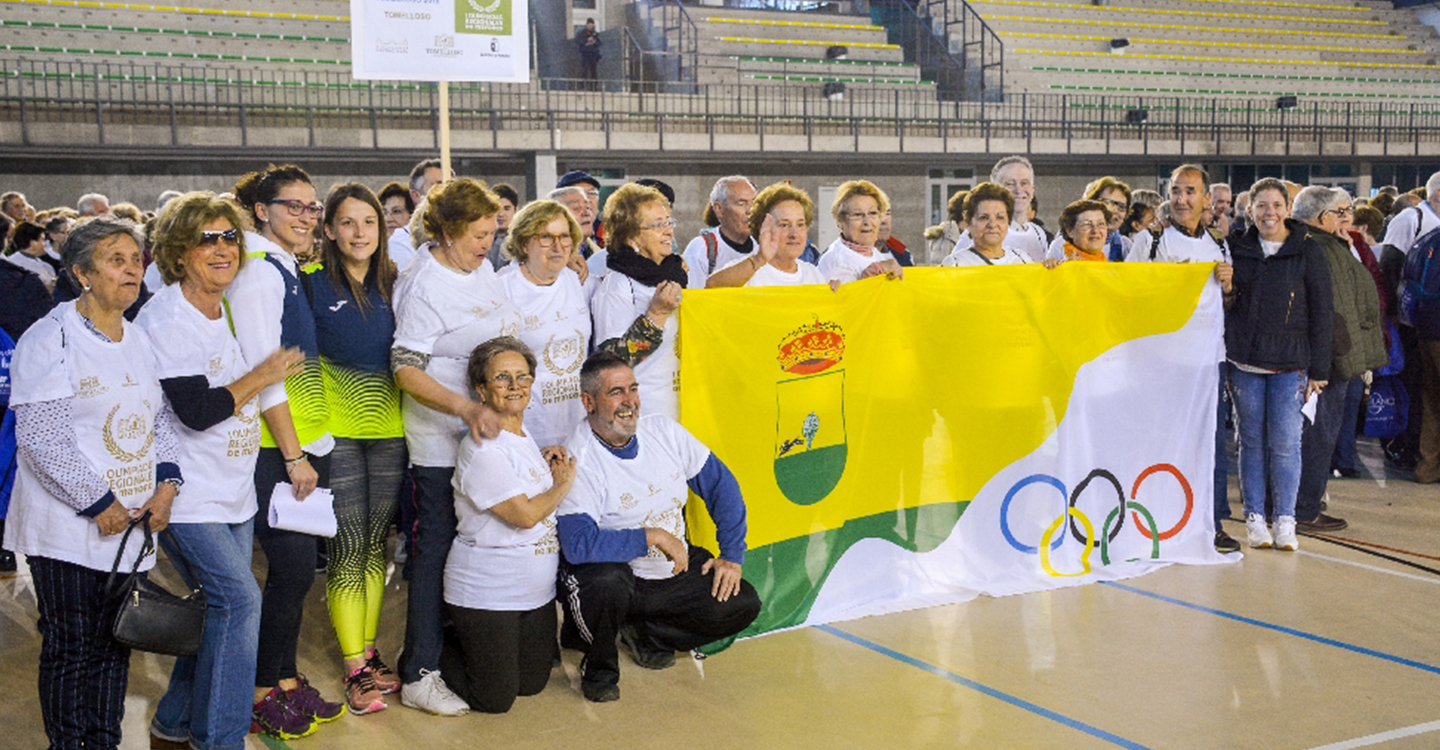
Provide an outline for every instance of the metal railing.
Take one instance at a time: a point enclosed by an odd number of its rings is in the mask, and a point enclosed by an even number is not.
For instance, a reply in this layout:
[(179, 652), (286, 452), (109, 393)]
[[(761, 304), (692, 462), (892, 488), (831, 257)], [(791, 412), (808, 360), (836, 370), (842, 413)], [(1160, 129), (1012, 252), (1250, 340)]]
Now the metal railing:
[[(968, 98), (998, 100), (1003, 97), (1004, 63), (1004, 49), (1002, 40), (966, 0), (915, 0), (917, 16), (929, 19), (943, 31), (939, 32), (947, 43), (950, 52), (954, 53), (958, 47), (960, 63), (966, 72), (967, 90), (979, 94)], [(911, 0), (900, 0), (908, 5)]]
[[(576, 80), (566, 89), (535, 84), (451, 84), (451, 120), (459, 148), (572, 148), (581, 141), (590, 149), (628, 148), (695, 151), (761, 151), (782, 148), (799, 152), (850, 151), (941, 153), (1003, 149), (1034, 153), (1181, 153), (1314, 155), (1433, 153), (1440, 150), (1440, 103), (1346, 102), (1302, 99), (1295, 109), (1277, 109), (1272, 97), (1214, 99), (1064, 94), (1015, 95), (1005, 102), (938, 101), (926, 91), (856, 88), (836, 102), (806, 88), (781, 85), (603, 81), (597, 91)], [(423, 133), (438, 139), (438, 96), (433, 84), (355, 81), (343, 72), (216, 66), (0, 60), (0, 130), (8, 147), (123, 145), (167, 151), (194, 146), (273, 144), (354, 151), (425, 147)], [(1136, 111), (1144, 111), (1143, 123), (1127, 121)]]
[(643, 5), (648, 25), (653, 23), (653, 15), (658, 9), (660, 21), (660, 31), (659, 46), (661, 51), (673, 54), (677, 63), (676, 80), (694, 82), (699, 48), (698, 28), (685, 6), (678, 0), (649, 0)]
[(871, 5), (872, 18), (886, 28), (888, 40), (903, 47), (907, 61), (918, 64), (925, 79), (936, 83), (938, 97), (950, 100), (997, 101), (1003, 98), (1002, 62), (985, 63), (986, 54), (994, 55), (1000, 47), (989, 43), (982, 34), (973, 45), (966, 42), (966, 32), (989, 32), (988, 28), (972, 23), (967, 27), (963, 18), (951, 19), (949, 4), (943, 1), (911, 0), (875, 0)]

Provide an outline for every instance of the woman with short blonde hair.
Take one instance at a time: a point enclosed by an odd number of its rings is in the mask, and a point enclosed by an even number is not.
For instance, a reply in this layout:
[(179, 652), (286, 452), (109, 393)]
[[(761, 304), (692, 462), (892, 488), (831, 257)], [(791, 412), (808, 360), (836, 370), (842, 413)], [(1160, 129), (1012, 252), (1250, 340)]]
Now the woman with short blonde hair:
[(881, 220), (890, 208), (890, 202), (883, 190), (867, 180), (851, 180), (841, 185), (832, 204), (831, 213), (840, 231), (840, 236), (823, 254), (818, 265), (820, 271), (829, 280), (843, 283), (882, 274), (892, 279), (901, 278), (904, 273), (892, 254), (878, 247)]

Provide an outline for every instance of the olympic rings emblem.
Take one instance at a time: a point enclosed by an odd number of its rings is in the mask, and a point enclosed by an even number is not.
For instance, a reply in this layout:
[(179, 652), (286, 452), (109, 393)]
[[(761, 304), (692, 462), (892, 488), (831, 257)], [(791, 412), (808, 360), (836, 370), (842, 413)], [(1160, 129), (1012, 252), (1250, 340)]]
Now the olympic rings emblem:
[[(1068, 491), (1063, 481), (1049, 474), (1033, 474), (1019, 480), (1007, 491), (1000, 508), (1000, 530), (1007, 543), (1021, 553), (1038, 555), (1043, 569), (1052, 576), (1078, 576), (1091, 572), (1090, 557), (1097, 544), (1100, 548), (1102, 565), (1110, 565), (1109, 549), (1125, 526), (1125, 513), (1129, 511), (1135, 527), (1142, 537), (1151, 542), (1150, 559), (1159, 559), (1161, 541), (1172, 539), (1187, 526), (1194, 510), (1194, 492), (1186, 476), (1176, 467), (1167, 463), (1157, 463), (1148, 467), (1137, 477), (1127, 498), (1120, 480), (1111, 472), (1102, 468), (1093, 469), (1072, 491)], [(1064, 507), (1043, 533), (1038, 545), (1028, 545), (1017, 538), (1009, 522), (1010, 509), (1020, 491), (1033, 484), (1041, 484), (1057, 489)], [(1138, 501), (1138, 494), (1143, 484), (1154, 474), (1168, 474), (1174, 477), (1185, 497), (1185, 506), (1180, 519), (1171, 527), (1162, 531), (1150, 510)], [(1100, 527), (1098, 536), (1089, 516), (1076, 507), (1082, 493), (1097, 479), (1114, 488), (1117, 500)], [(1071, 536), (1082, 545), (1080, 557), (1081, 571), (1073, 573), (1061, 573), (1051, 563), (1051, 553), (1060, 548), (1065, 538), (1061, 526), (1068, 527)]]

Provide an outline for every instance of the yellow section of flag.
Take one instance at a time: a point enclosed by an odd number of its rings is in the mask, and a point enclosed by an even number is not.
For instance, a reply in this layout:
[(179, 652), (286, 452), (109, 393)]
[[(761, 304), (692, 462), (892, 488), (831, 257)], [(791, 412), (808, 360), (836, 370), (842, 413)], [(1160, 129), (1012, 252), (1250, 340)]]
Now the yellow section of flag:
[[(1065, 415), (1077, 369), (1124, 341), (1177, 330), (1191, 319), (1214, 265), (1068, 263), (1051, 271), (1038, 266), (907, 269), (904, 280), (871, 279), (846, 285), (836, 293), (823, 286), (688, 291), (680, 313), (682, 422), (737, 475), (749, 511), (749, 548), (839, 528), (850, 520), (923, 505), (971, 500), (992, 475), (1039, 447)], [(713, 545), (708, 519), (702, 509), (690, 514), (693, 542)]]

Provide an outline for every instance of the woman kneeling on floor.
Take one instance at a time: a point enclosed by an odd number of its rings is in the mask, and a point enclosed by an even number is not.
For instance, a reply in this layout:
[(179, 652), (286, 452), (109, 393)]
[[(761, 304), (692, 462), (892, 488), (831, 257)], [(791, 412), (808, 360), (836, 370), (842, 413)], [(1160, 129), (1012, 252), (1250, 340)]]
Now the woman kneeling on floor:
[(461, 442), (453, 483), (458, 526), (445, 569), (444, 589), (447, 613), (454, 627), (447, 632), (440, 666), (448, 686), (478, 712), (503, 713), (509, 710), (517, 696), (538, 694), (548, 681), (557, 651), (555, 593), (559, 548), (554, 510), (569, 491), (575, 475), (574, 460), (560, 447), (539, 448), (521, 425), (534, 381), (536, 358), (527, 346), (513, 337), (499, 337), (477, 347), (468, 361), (469, 384), (479, 400), (499, 412), (502, 428), (497, 438), (477, 444), (467, 435)]

